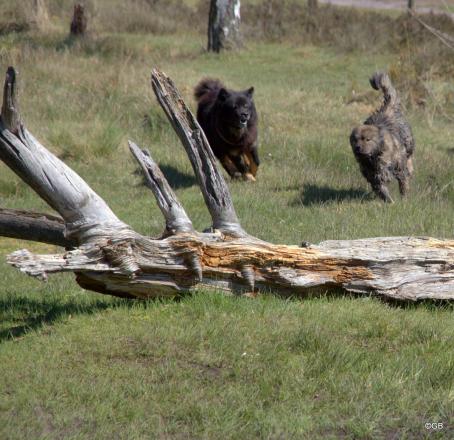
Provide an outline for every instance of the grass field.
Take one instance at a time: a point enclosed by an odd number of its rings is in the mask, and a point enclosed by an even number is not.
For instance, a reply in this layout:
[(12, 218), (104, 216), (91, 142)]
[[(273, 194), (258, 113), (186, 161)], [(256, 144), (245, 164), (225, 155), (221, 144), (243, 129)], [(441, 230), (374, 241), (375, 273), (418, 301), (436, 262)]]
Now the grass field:
[[(299, 301), (264, 296), (255, 300), (227, 297), (208, 291), (173, 301), (127, 302), (80, 290), (71, 276), (54, 276), (46, 284), (26, 277), (5, 264), (5, 255), (23, 246), (36, 252), (60, 251), (52, 246), (0, 238), (0, 439), (195, 439), (333, 439), (454, 438), (454, 323), (451, 305), (389, 305), (373, 297), (328, 296)], [(250, 41), (242, 51), (215, 56), (204, 52), (205, 35), (195, 32), (160, 35), (99, 32), (81, 44), (68, 45), (62, 25), (48, 32), (0, 36), (0, 71), (12, 63), (19, 69), (22, 81), (21, 108), (27, 127), (42, 143), (69, 163), (108, 203), (117, 215), (140, 233), (158, 235), (164, 222), (127, 149), (127, 138), (149, 148), (199, 230), (209, 225), (209, 217), (185, 154), (152, 94), (149, 80), (151, 68), (157, 66), (169, 74), (193, 109), (192, 88), (202, 76), (217, 76), (233, 89), (255, 86), (255, 98), (260, 118), (260, 153), (262, 161), (256, 184), (230, 183), (237, 212), (245, 229), (255, 236), (278, 243), (399, 235), (453, 236), (454, 227), (454, 130), (452, 122), (430, 107), (409, 112), (417, 143), (415, 158), (416, 173), (408, 199), (400, 200), (395, 184), (391, 188), (397, 202), (387, 206), (373, 198), (348, 146), (349, 131), (380, 103), (379, 93), (369, 93), (368, 76), (377, 69), (395, 68), (399, 58), (393, 53), (367, 54), (286, 42), (278, 43)], [(0, 206), (46, 211), (44, 203), (4, 166), (0, 165)], [(425, 422), (444, 423), (441, 431), (426, 430)], [(453, 86), (434, 82), (433, 90)], [(366, 97), (349, 103), (355, 95)]]

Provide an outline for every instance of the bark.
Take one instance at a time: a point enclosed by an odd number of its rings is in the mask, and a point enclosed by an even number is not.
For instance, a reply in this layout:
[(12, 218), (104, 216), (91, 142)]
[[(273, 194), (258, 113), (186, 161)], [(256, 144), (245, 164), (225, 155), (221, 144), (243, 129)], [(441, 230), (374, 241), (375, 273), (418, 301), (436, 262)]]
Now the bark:
[(128, 229), (115, 215), (103, 200), (88, 186), (84, 180), (54, 155), (44, 148), (22, 124), (18, 108), (16, 71), (9, 66), (6, 76), (0, 125), (0, 159), (8, 166), (44, 200), (59, 213), (65, 222), (65, 232), (68, 238), (84, 242), (97, 228)]
[[(203, 133), (170, 79), (155, 69), (152, 74), (153, 89), (188, 153), (213, 221), (213, 232), (205, 233), (196, 232), (179, 201), (150, 155), (131, 142), (130, 148), (144, 171), (166, 221), (165, 238), (154, 239), (140, 235), (116, 218), (105, 202), (76, 174), (43, 147), (27, 132), (22, 123), (7, 125), (6, 120), (21, 121), (18, 113), (8, 120), (8, 112), (17, 109), (17, 103), (6, 107), (6, 114), (2, 116), (0, 136), (0, 157), (62, 215), (71, 237), (77, 240), (80, 246), (61, 255), (35, 255), (23, 249), (8, 256), (8, 262), (27, 274), (45, 279), (49, 273), (74, 272), (78, 283), (86, 289), (118, 296), (146, 298), (190, 292), (205, 287), (229, 293), (244, 293), (250, 295), (270, 291), (284, 295), (303, 296), (335, 289), (369, 295), (373, 294), (405, 300), (454, 298), (454, 240), (404, 237), (330, 241), (302, 247), (270, 244), (248, 235), (241, 227), (235, 212), (227, 185), (216, 167), (216, 162)], [(15, 88), (7, 86), (6, 93)]]
[(133, 142), (129, 141), (130, 151), (138, 162), (141, 167), (146, 179), (147, 185), (152, 191), (155, 197), (159, 207), (166, 221), (166, 228), (163, 236), (184, 232), (193, 232), (194, 230), (192, 223), (158, 166), (151, 157), (150, 153), (146, 150), (142, 150)]
[(208, 51), (219, 52), (224, 49), (234, 49), (240, 47), (242, 40), (240, 32), (240, 24), (241, 20), (240, 13), (240, 0), (211, 0), (210, 4), (208, 30)]
[(75, 247), (77, 243), (66, 238), (64, 235), (65, 224), (62, 218), (48, 214), (11, 209), (0, 209), (0, 236), (47, 243), (69, 248)]

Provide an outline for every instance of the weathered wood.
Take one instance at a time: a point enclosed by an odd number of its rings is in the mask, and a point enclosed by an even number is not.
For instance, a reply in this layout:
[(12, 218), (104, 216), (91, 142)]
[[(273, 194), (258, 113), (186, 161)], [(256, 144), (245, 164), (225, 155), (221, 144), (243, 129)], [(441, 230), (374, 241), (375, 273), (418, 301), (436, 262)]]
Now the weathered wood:
[(13, 133), (17, 133), (21, 124), (20, 115), (18, 107), (18, 89), (17, 74), (14, 68), (10, 66), (7, 70), (4, 86), (3, 101), (2, 103), (1, 116), (4, 126)]
[(240, 0), (211, 0), (210, 4), (208, 28), (208, 51), (219, 52), (224, 49), (233, 49), (241, 46), (240, 21), (241, 23), (240, 6)]
[(240, 225), (227, 184), (217, 165), (214, 154), (203, 131), (194, 116), (186, 105), (171, 79), (157, 69), (152, 70), (152, 87), (159, 102), (180, 139), (189, 158), (205, 201), (212, 218), (214, 229), (218, 229), (224, 233), (236, 236), (246, 235)]
[[(364, 294), (374, 294), (392, 298), (409, 300), (428, 299), (454, 299), (454, 240), (446, 241), (427, 238), (381, 238), (323, 243), (305, 248), (269, 244), (249, 237), (234, 239), (229, 239), (219, 234), (182, 234), (155, 241), (139, 235), (132, 240), (110, 240), (101, 244), (95, 243), (61, 255), (33, 255), (22, 250), (8, 256), (8, 262), (29, 275), (43, 277), (50, 273), (68, 271), (82, 273), (105, 286), (106, 291), (123, 292), (136, 297), (144, 298), (188, 292), (204, 287), (214, 288), (225, 292), (246, 293), (253, 289), (258, 292), (271, 290), (282, 295), (303, 297), (309, 294), (335, 289)], [(189, 258), (195, 255), (201, 261), (202, 276), (191, 269)], [(124, 265), (124, 259), (128, 259), (128, 265)]]
[(12, 209), (4, 209), (0, 208), (0, 236), (40, 242), (57, 245), (67, 248), (75, 247), (78, 244), (73, 240), (67, 239), (64, 235), (65, 224), (62, 218), (48, 214)]
[[(34, 255), (24, 250), (15, 252), (8, 257), (8, 262), (29, 275), (46, 278), (48, 274), (59, 272), (74, 272), (78, 283), (86, 289), (118, 296), (145, 298), (190, 292), (205, 287), (229, 293), (255, 294), (268, 291), (300, 297), (315, 293), (336, 289), (368, 295), (372, 294), (404, 300), (434, 299), (454, 299), (454, 240), (402, 237), (322, 242), (318, 245), (290, 246), (267, 243), (245, 234), (231, 234), (229, 228), (211, 233), (201, 233), (175, 228), (172, 235), (159, 239), (151, 239), (134, 232), (116, 219), (106, 227), (100, 226), (105, 217), (112, 219), (103, 208), (105, 202), (99, 202), (101, 217), (87, 223), (84, 207), (71, 202), (73, 195), (64, 184), (51, 175), (54, 191), (59, 194), (54, 204), (59, 207), (69, 197), (71, 209), (64, 219), (68, 224), (75, 215), (73, 211), (81, 210), (86, 232), (77, 234), (80, 246), (61, 255)], [(204, 137), (171, 81), (158, 71), (153, 72), (153, 84), (155, 93), (181, 138), (196, 171), (201, 189), (207, 193), (205, 200), (211, 210), (233, 209), (227, 185), (220, 181), (213, 156)], [(47, 170), (48, 163), (54, 160), (52, 155), (41, 146), (27, 150), (31, 160), (10, 160), (11, 167), (27, 181), (40, 186), (36, 191), (46, 199), (54, 201), (47, 192), (48, 181), (35, 176)], [(152, 187), (165, 216), (169, 216), (174, 198), (165, 181), (156, 179), (159, 174), (153, 164), (149, 169), (147, 160), (132, 148), (153, 183)], [(0, 156), (9, 158), (10, 138), (18, 138), (4, 128), (0, 140)], [(88, 201), (99, 196), (91, 194), (84, 182), (83, 191), (90, 196)], [(68, 174), (67, 169), (59, 165), (58, 172)]]
[(68, 237), (73, 237), (80, 242), (84, 241), (83, 236), (96, 234), (96, 228), (129, 229), (126, 225), (119, 220), (104, 201), (91, 189), (81, 177), (41, 145), (23, 125), (19, 114), (15, 92), (17, 88), (17, 74), (11, 66), (7, 72), (4, 91), (8, 97), (4, 97), (0, 125), (0, 159), (8, 166), (42, 198), (63, 217), (66, 227), (66, 233)]
[(159, 207), (166, 221), (166, 231), (164, 235), (171, 235), (182, 232), (190, 232), (194, 231), (192, 223), (178, 199), (158, 166), (151, 157), (150, 153), (146, 150), (142, 150), (133, 142), (129, 141), (129, 147), (131, 152), (141, 167), (144, 173), (146, 179), (147, 185), (152, 191), (155, 197)]

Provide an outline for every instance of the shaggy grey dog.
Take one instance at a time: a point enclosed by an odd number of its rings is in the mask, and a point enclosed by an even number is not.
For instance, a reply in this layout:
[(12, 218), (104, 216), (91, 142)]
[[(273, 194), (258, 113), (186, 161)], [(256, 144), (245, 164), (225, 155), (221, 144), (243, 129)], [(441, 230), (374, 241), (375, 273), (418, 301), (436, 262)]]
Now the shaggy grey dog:
[(394, 176), (399, 184), (399, 189), (402, 196), (406, 194), (409, 188), (409, 179), (413, 172), (412, 156), (415, 148), (415, 144), (410, 125), (403, 115), (398, 95), (386, 73), (376, 72), (369, 81), (374, 90), (382, 90), (384, 97), (384, 101), (381, 107), (372, 114), (364, 123), (353, 130), (350, 137), (350, 143), (363, 175), (370, 184), (374, 192), (385, 202), (393, 202), (386, 185)]

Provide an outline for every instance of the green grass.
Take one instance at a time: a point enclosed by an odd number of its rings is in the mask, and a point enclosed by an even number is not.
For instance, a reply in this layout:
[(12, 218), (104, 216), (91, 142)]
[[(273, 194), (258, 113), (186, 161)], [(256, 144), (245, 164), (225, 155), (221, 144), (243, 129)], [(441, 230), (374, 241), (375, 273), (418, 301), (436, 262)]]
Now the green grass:
[[(16, 439), (204, 438), (208, 439), (291, 438), (452, 438), (454, 431), (453, 308), (421, 304), (409, 307), (390, 306), (374, 298), (323, 297), (298, 302), (271, 297), (254, 300), (229, 297), (208, 290), (178, 301), (138, 303), (118, 300), (80, 290), (71, 276), (54, 276), (45, 284), (21, 274), (4, 263), (4, 255), (23, 246), (37, 252), (56, 253), (55, 247), (1, 238), (0, 243), (2, 282), (0, 292), (0, 438)], [(302, 45), (249, 42), (243, 51), (216, 56), (204, 53), (205, 36), (196, 34), (174, 35), (101, 34), (73, 46), (66, 45), (64, 33), (54, 32), (47, 35), (10, 36), (0, 37), (1, 70), (14, 63), (22, 78), (21, 109), (27, 126), (46, 147), (64, 158), (108, 203), (119, 217), (143, 234), (158, 235), (165, 224), (127, 149), (126, 138), (149, 147), (199, 230), (209, 225), (209, 217), (185, 153), (152, 94), (149, 79), (151, 68), (157, 65), (170, 75), (193, 108), (192, 88), (202, 76), (218, 76), (232, 89), (255, 85), (260, 122), (260, 153), (262, 161), (256, 184), (230, 183), (237, 211), (245, 230), (269, 241), (280, 243), (397, 235), (427, 235), (452, 238), (454, 223), (453, 127), (451, 121), (419, 112), (408, 113), (418, 143), (415, 158), (416, 173), (408, 199), (400, 201), (396, 186), (391, 187), (397, 203), (387, 206), (372, 197), (349, 148), (349, 132), (381, 101), (377, 93), (371, 102), (347, 104), (353, 92), (368, 93), (368, 77), (373, 71), (397, 63), (393, 54), (338, 53), (333, 49)], [(0, 206), (42, 210), (48, 208), (3, 165), (0, 166)], [(439, 435), (425, 430), (424, 422), (443, 422), (445, 429)]]

